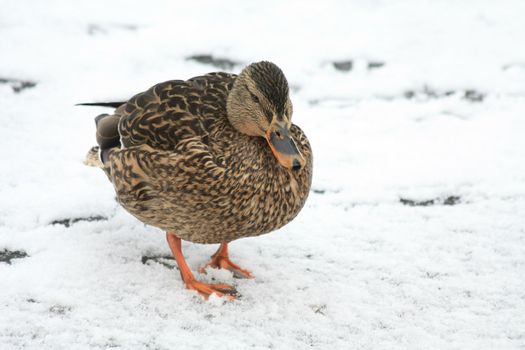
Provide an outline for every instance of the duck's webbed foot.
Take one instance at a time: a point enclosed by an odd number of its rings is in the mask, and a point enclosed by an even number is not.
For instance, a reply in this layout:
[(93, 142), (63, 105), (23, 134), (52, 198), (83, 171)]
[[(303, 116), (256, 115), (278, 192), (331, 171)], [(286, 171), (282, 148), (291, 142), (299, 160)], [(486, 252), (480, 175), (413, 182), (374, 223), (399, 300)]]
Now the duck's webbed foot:
[(188, 289), (196, 290), (202, 296), (206, 299), (208, 299), (210, 295), (215, 294), (220, 297), (225, 297), (232, 301), (237, 295), (237, 291), (233, 286), (226, 284), (209, 284), (201, 282), (195, 279), (184, 258), (181, 248), (181, 242), (180, 238), (171, 233), (167, 233), (167, 240), (171, 250), (179, 267), (182, 279)]
[(209, 263), (199, 269), (199, 272), (206, 273), (206, 269), (208, 266), (214, 268), (220, 268), (228, 270), (232, 272), (236, 278), (254, 278), (251, 272), (247, 270), (242, 268), (238, 265), (234, 263), (229, 259), (228, 252), (228, 247), (227, 242), (222, 242), (216, 253), (213, 254)]
[(196, 291), (207, 300), (211, 295), (211, 294), (215, 294), (220, 297), (225, 297), (230, 300), (234, 300), (238, 293), (234, 287), (230, 285), (226, 284), (209, 284), (201, 282), (195, 279), (184, 281), (187, 289), (197, 290)]

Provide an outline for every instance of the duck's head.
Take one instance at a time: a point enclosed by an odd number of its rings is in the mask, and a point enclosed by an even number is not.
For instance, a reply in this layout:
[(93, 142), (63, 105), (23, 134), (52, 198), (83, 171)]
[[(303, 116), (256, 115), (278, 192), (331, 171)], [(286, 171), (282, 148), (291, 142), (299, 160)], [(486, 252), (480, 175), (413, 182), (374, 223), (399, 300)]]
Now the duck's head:
[(289, 132), (291, 125), (291, 120), (293, 109), (289, 96), (289, 90), (287, 81), (281, 69), (271, 62), (262, 61), (248, 66), (239, 74), (228, 97), (227, 104), (227, 110), (229, 121), (239, 132), (253, 136), (264, 137), (277, 160), (284, 167), (297, 171), (304, 167), (305, 161)]

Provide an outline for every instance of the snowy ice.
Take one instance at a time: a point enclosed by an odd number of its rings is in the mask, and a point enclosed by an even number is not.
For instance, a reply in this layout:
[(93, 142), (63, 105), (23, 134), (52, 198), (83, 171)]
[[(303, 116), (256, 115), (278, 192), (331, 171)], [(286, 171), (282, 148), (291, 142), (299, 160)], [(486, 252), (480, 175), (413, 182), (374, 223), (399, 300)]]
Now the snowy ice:
[[(218, 1), (2, 1), (0, 10), (0, 349), (299, 349), (525, 349), (525, 5), (524, 1)], [(294, 120), (309, 136), (315, 154), (312, 191), (304, 209), (292, 223), (272, 234), (233, 242), (229, 247), (232, 260), (253, 272), (255, 280), (238, 280), (228, 272), (209, 270), (207, 276), (196, 273), (218, 246), (183, 243), (184, 254), (199, 279), (234, 284), (242, 297), (232, 302), (213, 297), (207, 302), (184, 288), (162, 231), (139, 222), (116, 204), (114, 190), (101, 170), (82, 165), (85, 154), (95, 143), (93, 117), (109, 109), (74, 107), (74, 103), (123, 100), (161, 81), (188, 78), (224, 68), (187, 59), (198, 54), (233, 61), (225, 70), (238, 73), (249, 62), (271, 60), (283, 69), (293, 90)]]

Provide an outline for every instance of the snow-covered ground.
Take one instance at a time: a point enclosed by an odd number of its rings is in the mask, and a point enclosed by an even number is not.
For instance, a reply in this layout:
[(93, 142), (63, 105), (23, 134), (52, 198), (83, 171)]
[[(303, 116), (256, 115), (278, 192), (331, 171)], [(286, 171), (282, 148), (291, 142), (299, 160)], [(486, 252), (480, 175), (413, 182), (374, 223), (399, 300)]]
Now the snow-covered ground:
[[(525, 1), (510, 1), (244, 1), (48, 1), (1, 0), (0, 11), (0, 349), (321, 349), (525, 349)], [(81, 164), (87, 151), (94, 143), (94, 116), (107, 110), (72, 106), (79, 102), (121, 100), (160, 81), (197, 75), (222, 69), (186, 58), (196, 55), (211, 55), (229, 71), (239, 72), (246, 63), (266, 59), (279, 64), (293, 88), (294, 120), (310, 137), (315, 156), (313, 188), (305, 208), (293, 223), (269, 235), (231, 243), (232, 259), (255, 273), (255, 280), (235, 280), (229, 272), (215, 271), (197, 277), (233, 283), (243, 297), (231, 303), (215, 298), (207, 302), (184, 288), (172, 260), (157, 257), (170, 255), (163, 232), (138, 222), (115, 203), (113, 190), (102, 171)], [(206, 262), (217, 246), (183, 243), (184, 252), (193, 271)]]

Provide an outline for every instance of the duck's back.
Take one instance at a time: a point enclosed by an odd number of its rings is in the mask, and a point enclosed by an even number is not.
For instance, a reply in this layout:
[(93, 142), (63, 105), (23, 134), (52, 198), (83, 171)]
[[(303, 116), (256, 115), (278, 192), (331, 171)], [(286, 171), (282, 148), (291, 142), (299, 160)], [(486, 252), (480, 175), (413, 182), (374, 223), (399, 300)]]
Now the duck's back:
[(236, 75), (218, 72), (192, 78), (186, 81), (180, 80), (173, 80), (157, 84), (146, 91), (136, 95), (116, 110), (115, 115), (119, 117), (118, 134), (123, 147), (128, 147), (146, 144), (155, 149), (166, 150), (173, 150), (182, 140), (194, 137), (202, 137), (205, 141), (213, 129), (226, 121), (226, 104), (227, 96), (233, 85)]

